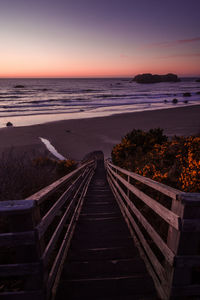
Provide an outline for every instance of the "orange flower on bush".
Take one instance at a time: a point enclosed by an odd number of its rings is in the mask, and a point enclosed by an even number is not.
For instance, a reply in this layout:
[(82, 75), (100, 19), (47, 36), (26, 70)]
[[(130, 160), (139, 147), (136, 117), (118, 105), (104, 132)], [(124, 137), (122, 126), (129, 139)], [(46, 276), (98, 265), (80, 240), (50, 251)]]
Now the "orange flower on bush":
[[(122, 161), (121, 151), (120, 146), (124, 150), (123, 139), (121, 144), (117, 145), (118, 147), (113, 149), (113, 156), (116, 155), (114, 158), (114, 162), (118, 164), (119, 157), (121, 159), (120, 166), (128, 169), (139, 174), (150, 178), (186, 192), (200, 192), (200, 137), (191, 136), (189, 137), (175, 137), (170, 141), (166, 141), (154, 144), (146, 153), (137, 150), (138, 148), (134, 146), (132, 149), (134, 153), (124, 158), (124, 161)], [(133, 145), (129, 142), (129, 149)], [(135, 145), (134, 141), (131, 142)]]
[(77, 165), (77, 163), (73, 160), (67, 159), (69, 160), (63, 160), (58, 162), (57, 165), (57, 171), (60, 175), (64, 175), (69, 173), (75, 169)]

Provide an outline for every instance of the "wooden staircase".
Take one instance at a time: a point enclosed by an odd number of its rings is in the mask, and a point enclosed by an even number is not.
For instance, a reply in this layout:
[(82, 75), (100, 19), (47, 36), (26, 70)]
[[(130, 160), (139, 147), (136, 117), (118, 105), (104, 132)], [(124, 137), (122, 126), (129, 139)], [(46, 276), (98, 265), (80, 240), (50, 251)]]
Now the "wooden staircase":
[(157, 299), (156, 293), (153, 282), (146, 269), (144, 263), (141, 259), (137, 249), (134, 245), (132, 238), (116, 201), (111, 191), (106, 178), (106, 174), (103, 160), (98, 160), (96, 170), (87, 192), (79, 219), (72, 239), (71, 244), (63, 269), (60, 282), (57, 291), (56, 300), (73, 299), (124, 299)]
[[(2, 224), (0, 235), (0, 300), (69, 300), (84, 299), (101, 300), (130, 300), (160, 299), (164, 300), (175, 299), (200, 299), (200, 193), (185, 193), (163, 184), (121, 168), (106, 160), (104, 165), (103, 153), (95, 152), (93, 156), (89, 156), (78, 168), (24, 200), (0, 201), (0, 217)], [(17, 290), (13, 283), (17, 282)]]

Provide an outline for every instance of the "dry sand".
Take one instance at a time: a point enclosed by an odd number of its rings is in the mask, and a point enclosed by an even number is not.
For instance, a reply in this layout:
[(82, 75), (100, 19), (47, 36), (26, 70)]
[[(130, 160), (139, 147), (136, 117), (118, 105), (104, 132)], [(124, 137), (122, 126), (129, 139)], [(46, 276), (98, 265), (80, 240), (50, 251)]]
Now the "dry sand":
[(12, 147), (15, 151), (24, 152), (34, 150), (44, 151), (45, 147), (39, 139), (41, 137), (48, 139), (61, 154), (66, 157), (81, 160), (86, 153), (96, 150), (102, 150), (106, 157), (110, 157), (111, 152), (113, 145), (120, 142), (121, 138), (133, 129), (142, 129), (147, 130), (151, 128), (159, 127), (164, 129), (164, 133), (169, 136), (178, 135), (190, 135), (200, 133), (200, 106), (189, 106), (187, 107), (141, 112), (121, 114), (107, 117), (101, 117), (89, 119), (71, 120), (58, 121), (39, 125), (7, 128), (0, 129), (0, 154)]

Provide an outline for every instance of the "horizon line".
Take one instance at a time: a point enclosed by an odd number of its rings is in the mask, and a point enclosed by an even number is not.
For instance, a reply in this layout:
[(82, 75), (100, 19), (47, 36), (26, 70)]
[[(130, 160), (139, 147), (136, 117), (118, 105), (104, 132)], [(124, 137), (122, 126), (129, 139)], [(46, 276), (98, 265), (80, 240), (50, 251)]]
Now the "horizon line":
[[(135, 75), (128, 75), (116, 76), (112, 75), (108, 76), (15, 76), (0, 76), (0, 79), (103, 79), (101, 78), (107, 79), (111, 78), (110, 79), (114, 78), (118, 79), (123, 78), (131, 79), (135, 76), (139, 74), (146, 74), (149, 72), (144, 72), (146, 73), (139, 73)], [(200, 73), (199, 75), (192, 74), (194, 75), (176, 75), (181, 78), (188, 77), (195, 78), (195, 77), (199, 78), (200, 77)], [(164, 74), (168, 74), (170, 73), (166, 73)], [(150, 73), (153, 74), (154, 76), (154, 73)], [(163, 75), (162, 73), (161, 75)]]

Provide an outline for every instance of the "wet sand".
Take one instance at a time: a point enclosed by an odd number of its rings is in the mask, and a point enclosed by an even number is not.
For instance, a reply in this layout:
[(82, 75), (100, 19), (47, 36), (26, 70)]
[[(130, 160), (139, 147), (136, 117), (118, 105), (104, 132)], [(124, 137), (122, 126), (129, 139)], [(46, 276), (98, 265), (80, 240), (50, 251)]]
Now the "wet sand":
[(63, 156), (77, 160), (81, 160), (87, 153), (96, 150), (102, 150), (106, 157), (110, 157), (112, 148), (115, 144), (120, 142), (121, 138), (127, 133), (134, 129), (141, 129), (146, 130), (159, 127), (164, 129), (164, 134), (169, 136), (178, 135), (191, 135), (200, 133), (200, 105), (192, 106), (177, 108), (140, 112), (121, 114), (105, 117), (59, 121), (37, 125), (18, 127), (0, 128), (0, 154), (8, 151), (11, 147), (16, 152), (25, 152), (33, 150), (41, 152), (46, 148), (39, 138), (40, 137), (48, 139), (51, 143)]

